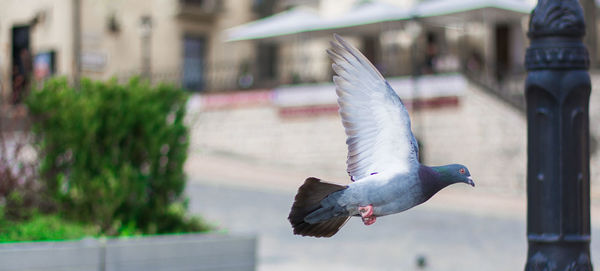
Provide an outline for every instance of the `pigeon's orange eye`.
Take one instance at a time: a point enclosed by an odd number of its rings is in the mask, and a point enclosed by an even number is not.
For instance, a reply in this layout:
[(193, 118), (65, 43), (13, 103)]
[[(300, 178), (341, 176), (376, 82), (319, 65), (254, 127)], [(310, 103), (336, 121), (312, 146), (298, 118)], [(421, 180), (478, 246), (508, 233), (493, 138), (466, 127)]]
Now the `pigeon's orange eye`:
[(460, 169), (459, 170), (460, 175), (461, 174), (465, 174), (465, 170), (466, 169), (462, 168)]

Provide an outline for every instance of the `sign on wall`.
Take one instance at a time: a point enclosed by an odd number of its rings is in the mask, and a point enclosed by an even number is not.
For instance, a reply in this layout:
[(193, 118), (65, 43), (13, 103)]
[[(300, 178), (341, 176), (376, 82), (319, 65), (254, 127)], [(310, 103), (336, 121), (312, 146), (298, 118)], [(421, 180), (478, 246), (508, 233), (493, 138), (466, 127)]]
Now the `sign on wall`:
[(48, 51), (46, 52), (42, 52), (35, 55), (34, 60), (34, 76), (37, 81), (41, 81), (46, 79), (53, 75), (56, 71), (55, 56), (55, 51)]
[(83, 71), (97, 72), (101, 72), (105, 69), (107, 61), (107, 57), (106, 53), (98, 52), (91, 52), (87, 51), (89, 52), (82, 52), (81, 57), (81, 67)]

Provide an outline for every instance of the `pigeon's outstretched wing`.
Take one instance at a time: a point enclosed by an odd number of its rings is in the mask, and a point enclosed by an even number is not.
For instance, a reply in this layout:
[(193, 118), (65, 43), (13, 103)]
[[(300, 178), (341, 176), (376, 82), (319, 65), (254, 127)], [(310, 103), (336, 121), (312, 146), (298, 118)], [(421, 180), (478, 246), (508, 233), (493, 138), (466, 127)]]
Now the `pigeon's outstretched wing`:
[(331, 43), (333, 49), (328, 49), (327, 52), (333, 61), (332, 67), (336, 74), (333, 78), (338, 96), (339, 111), (347, 137), (346, 142), (348, 146), (347, 170), (353, 181), (359, 180), (369, 175), (386, 172), (407, 172), (413, 164), (418, 161), (418, 148), (416, 140), (412, 133), (409, 115), (400, 98), (376, 69), (359, 51), (339, 36), (334, 34), (336, 41)]

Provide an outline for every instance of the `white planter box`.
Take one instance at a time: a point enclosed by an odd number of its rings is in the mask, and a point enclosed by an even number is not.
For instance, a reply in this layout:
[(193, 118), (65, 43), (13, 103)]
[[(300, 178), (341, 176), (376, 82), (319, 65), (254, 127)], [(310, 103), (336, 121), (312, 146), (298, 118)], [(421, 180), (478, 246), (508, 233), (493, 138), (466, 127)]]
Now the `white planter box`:
[(46, 242), (33, 242), (0, 244), (0, 271), (21, 271), (32, 270), (67, 271), (71, 270), (86, 271), (110, 271), (133, 270), (155, 271), (164, 270), (211, 270), (238, 271), (255, 270), (256, 256), (256, 237), (235, 236), (216, 234), (182, 234), (180, 235), (166, 235), (145, 237), (119, 238), (103, 240), (89, 239), (78, 241)]

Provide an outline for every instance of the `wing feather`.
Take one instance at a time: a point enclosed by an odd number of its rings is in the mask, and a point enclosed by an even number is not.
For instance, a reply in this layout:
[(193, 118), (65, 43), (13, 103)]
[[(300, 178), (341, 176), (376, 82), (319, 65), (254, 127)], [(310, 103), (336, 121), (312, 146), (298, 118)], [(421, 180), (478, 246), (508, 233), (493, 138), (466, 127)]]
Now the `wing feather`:
[(411, 127), (409, 115), (401, 100), (379, 72), (358, 50), (337, 35), (334, 35), (336, 42), (331, 42), (331, 49), (326, 50), (333, 62), (332, 68), (337, 75), (332, 76), (336, 87), (336, 93), (338, 97), (339, 111), (347, 137), (346, 143), (348, 147), (347, 170), (353, 180), (359, 180), (374, 173), (408, 171), (411, 165), (418, 161), (418, 148)]

